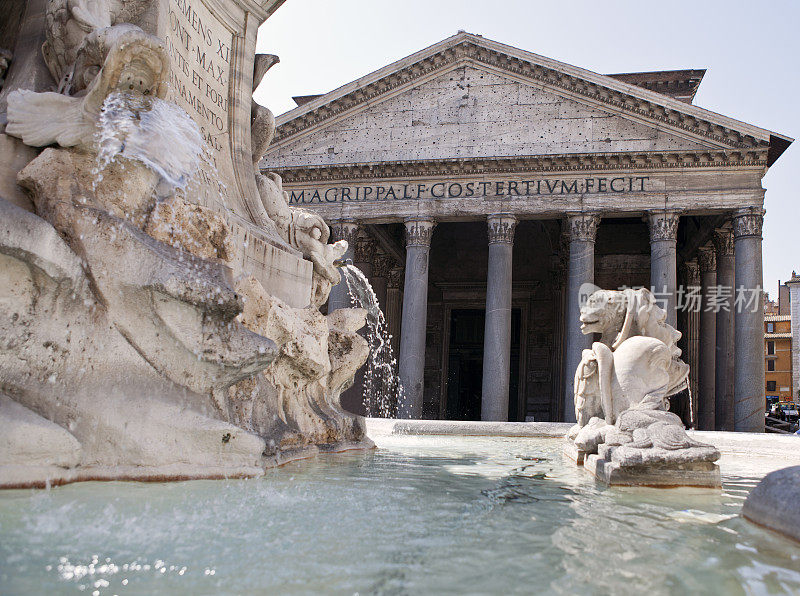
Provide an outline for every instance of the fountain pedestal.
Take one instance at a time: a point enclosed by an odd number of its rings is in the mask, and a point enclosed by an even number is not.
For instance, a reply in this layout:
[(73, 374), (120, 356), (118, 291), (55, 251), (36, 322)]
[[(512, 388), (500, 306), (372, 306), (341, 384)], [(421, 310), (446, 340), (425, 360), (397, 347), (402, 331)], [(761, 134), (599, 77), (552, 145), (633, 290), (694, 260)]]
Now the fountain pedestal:
[(590, 454), (585, 457), (584, 468), (601, 481), (611, 486), (642, 486), (664, 488), (683, 486), (706, 488), (721, 488), (721, 479), (719, 466), (710, 461), (696, 461), (692, 459), (693, 455), (689, 454), (686, 461), (682, 463), (669, 463), (665, 460), (659, 461), (655, 459), (649, 463), (631, 465), (614, 461), (613, 453), (615, 448), (601, 444), (598, 454)]

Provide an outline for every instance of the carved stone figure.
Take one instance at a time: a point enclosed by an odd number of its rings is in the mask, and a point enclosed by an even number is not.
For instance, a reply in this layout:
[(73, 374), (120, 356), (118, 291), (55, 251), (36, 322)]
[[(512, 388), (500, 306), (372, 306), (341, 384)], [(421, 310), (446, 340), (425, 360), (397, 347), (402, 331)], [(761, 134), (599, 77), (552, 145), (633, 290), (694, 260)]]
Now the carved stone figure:
[[(253, 101), (251, 111), (251, 134), (253, 153), (253, 162), (256, 167), (256, 182), (261, 202), (267, 215), (276, 225), (281, 238), (311, 261), (314, 266), (312, 294), (312, 304), (318, 307), (325, 303), (332, 287), (341, 282), (341, 277), (333, 262), (338, 259), (346, 252), (348, 245), (346, 241), (338, 241), (329, 245), (330, 229), (321, 216), (308, 210), (289, 207), (288, 194), (283, 190), (281, 177), (273, 173), (263, 174), (258, 171), (258, 164), (271, 142), (275, 132), (275, 119), (271, 111)], [(280, 60), (277, 56), (270, 54), (257, 54), (254, 64), (254, 90), (268, 70)]]
[[(124, 23), (115, 26), (92, 30), (85, 34), (77, 48), (68, 53), (76, 55), (69, 67), (47, 61), (56, 76), (63, 71), (61, 79), (69, 75), (70, 84), (61, 86), (75, 94), (45, 92), (39, 93), (23, 90), (13, 91), (8, 98), (8, 117), (7, 134), (21, 138), (26, 145), (43, 146), (55, 144), (65, 147), (79, 146), (87, 150), (92, 147), (101, 109), (108, 95), (116, 90), (137, 95), (163, 98), (167, 91), (166, 81), (169, 70), (169, 60), (161, 40), (145, 33), (138, 27)], [(92, 22), (76, 21), (76, 27), (81, 31)], [(58, 30), (51, 27), (48, 31), (48, 42)], [(69, 20), (63, 27), (68, 27), (74, 20)]]
[(257, 173), (256, 180), (262, 203), (269, 216), (275, 223), (282, 238), (313, 262), (314, 268), (312, 295), (312, 303), (316, 306), (321, 306), (326, 301), (332, 287), (341, 281), (339, 272), (333, 263), (347, 251), (348, 245), (346, 241), (341, 240), (329, 245), (330, 229), (320, 215), (307, 210), (289, 207), (287, 193), (283, 190), (281, 178), (272, 172), (266, 175)]
[[(278, 177), (259, 175), (262, 203), (286, 242), (304, 254), (314, 265), (311, 308), (291, 308), (272, 295), (252, 276), (234, 280), (231, 266), (243, 259), (224, 215), (194, 203), (188, 191), (162, 185), (164, 174), (145, 161), (121, 154), (105, 164), (99, 177), (97, 132), (108, 96), (119, 91), (134, 99), (142, 118), (166, 96), (169, 59), (161, 41), (128, 22), (141, 15), (151, 0), (52, 0), (48, 5), (45, 59), (59, 85), (59, 93), (16, 90), (8, 95), (8, 132), (30, 146), (45, 147), (16, 177), (34, 203), (35, 215), (0, 199), (0, 426), (23, 424), (52, 448), (41, 458), (47, 466), (0, 467), (0, 486), (33, 486), (95, 478), (172, 478), (253, 476), (299, 452), (369, 445), (361, 420), (341, 410), (338, 397), (367, 357), (366, 342), (355, 332), (365, 324), (363, 311), (345, 309), (326, 318), (316, 309), (340, 275), (331, 263), (347, 249), (346, 241), (328, 245), (329, 229), (318, 216), (289, 208)], [(263, 152), (274, 131), (274, 120), (265, 108), (253, 111), (254, 151)], [(255, 60), (258, 79), (277, 58), (269, 57)]]
[(693, 440), (686, 433), (679, 417), (669, 412), (668, 397), (686, 388), (689, 368), (680, 358), (680, 350), (676, 344), (682, 334), (665, 322), (667, 313), (658, 306), (650, 290), (626, 290), (620, 291), (599, 290), (593, 293), (581, 309), (581, 328), (584, 334), (600, 333), (600, 341), (584, 352), (575, 374), (574, 389), (577, 424), (568, 432), (569, 451), (603, 480), (615, 484), (626, 484), (719, 486), (719, 470), (713, 463), (720, 455), (716, 449)]

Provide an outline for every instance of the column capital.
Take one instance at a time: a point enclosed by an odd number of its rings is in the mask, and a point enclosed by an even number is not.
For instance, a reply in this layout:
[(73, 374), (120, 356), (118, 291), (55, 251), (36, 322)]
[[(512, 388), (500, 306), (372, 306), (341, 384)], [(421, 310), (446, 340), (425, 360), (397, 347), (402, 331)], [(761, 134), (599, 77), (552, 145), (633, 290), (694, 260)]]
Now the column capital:
[(698, 248), (698, 259), (700, 271), (702, 273), (712, 272), (716, 271), (716, 254), (714, 248), (707, 246)]
[(502, 213), (500, 214), (492, 214), (487, 216), (488, 234), (489, 244), (500, 243), (504, 243), (513, 244), (515, 229), (518, 220), (515, 215)]
[(595, 243), (597, 229), (600, 223), (601, 217), (598, 213), (568, 213), (567, 218), (569, 234), (569, 240), (572, 241), (576, 240)]
[(436, 225), (435, 220), (428, 218), (406, 218), (404, 222), (406, 230), (406, 246), (416, 246), (429, 247), (432, 238), (433, 230)]
[(762, 233), (763, 220), (765, 212), (764, 208), (754, 208), (750, 209), (743, 209), (735, 213), (733, 217), (734, 229), (734, 239), (749, 237), (761, 237)]
[(354, 249), (354, 261), (360, 263), (372, 263), (376, 250), (376, 246), (374, 241), (371, 237), (365, 236), (359, 236), (355, 238), (355, 244), (351, 245)]
[(717, 257), (730, 256), (734, 255), (734, 249), (733, 232), (729, 229), (715, 229), (712, 239), (717, 253)]
[(700, 268), (698, 263), (696, 259), (692, 259), (694, 260), (686, 261), (684, 265), (686, 270), (687, 280), (687, 285), (692, 286), (700, 286)]
[(404, 269), (401, 267), (396, 267), (389, 270), (387, 276), (387, 288), (393, 288), (398, 289), (402, 288), (404, 281)]
[(373, 271), (372, 269), (373, 276), (385, 278), (388, 277), (389, 273), (396, 263), (391, 256), (383, 254), (377, 254), (373, 260)]
[(331, 220), (330, 225), (331, 233), (333, 241), (346, 240), (349, 246), (353, 247), (359, 232), (360, 226), (355, 220)]
[(651, 211), (647, 212), (647, 218), (651, 242), (668, 240), (677, 241), (677, 233), (680, 216), (680, 212), (676, 210), (668, 210)]

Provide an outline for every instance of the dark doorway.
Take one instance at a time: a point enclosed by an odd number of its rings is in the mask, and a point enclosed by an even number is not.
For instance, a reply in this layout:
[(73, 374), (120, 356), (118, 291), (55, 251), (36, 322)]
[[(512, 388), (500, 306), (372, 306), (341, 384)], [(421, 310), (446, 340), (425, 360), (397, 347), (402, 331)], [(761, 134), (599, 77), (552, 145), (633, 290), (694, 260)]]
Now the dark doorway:
[[(448, 358), (448, 375), (446, 409), (446, 420), (481, 420), (481, 402), (485, 316), (485, 309), (453, 309), (451, 313)], [(509, 421), (524, 420), (524, 409), (518, 404), (521, 309), (512, 309), (512, 335), (509, 398)]]

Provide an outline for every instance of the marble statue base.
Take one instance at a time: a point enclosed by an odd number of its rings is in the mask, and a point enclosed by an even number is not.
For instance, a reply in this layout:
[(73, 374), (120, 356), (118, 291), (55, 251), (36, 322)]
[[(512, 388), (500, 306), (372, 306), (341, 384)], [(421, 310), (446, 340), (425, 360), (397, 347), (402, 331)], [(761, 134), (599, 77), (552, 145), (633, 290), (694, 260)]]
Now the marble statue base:
[(591, 473), (599, 480), (611, 486), (637, 486), (663, 488), (688, 487), (709, 488), (716, 489), (721, 488), (721, 478), (719, 466), (712, 462), (703, 460), (695, 461), (687, 460), (682, 462), (656, 461), (631, 465), (615, 460), (613, 453), (616, 447), (600, 445), (598, 454), (585, 455), (584, 468)]
[(585, 461), (586, 452), (578, 447), (572, 440), (567, 439), (564, 443), (562, 450), (564, 454), (580, 466), (584, 465)]

